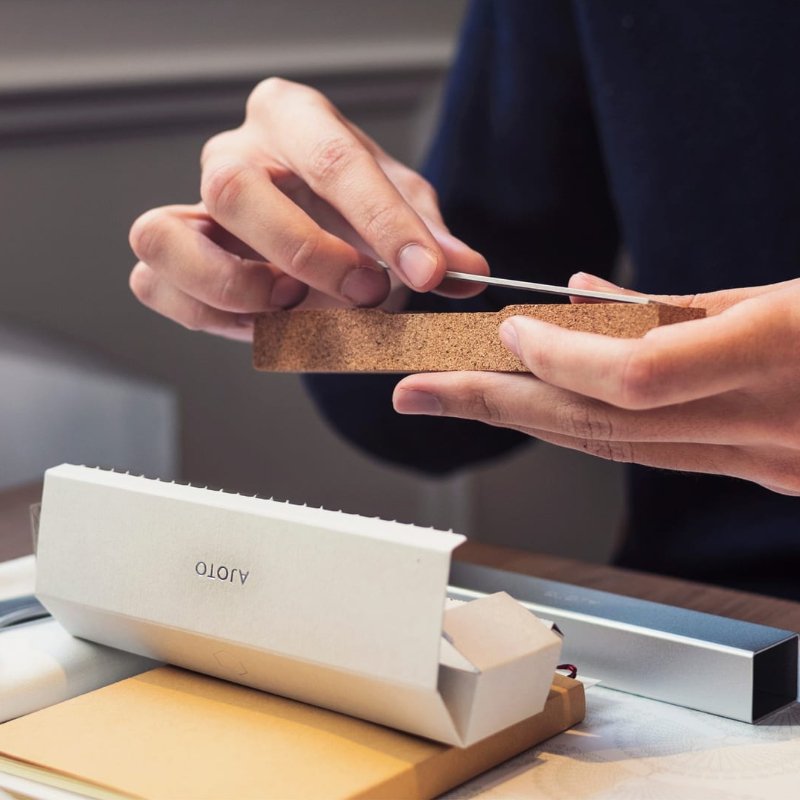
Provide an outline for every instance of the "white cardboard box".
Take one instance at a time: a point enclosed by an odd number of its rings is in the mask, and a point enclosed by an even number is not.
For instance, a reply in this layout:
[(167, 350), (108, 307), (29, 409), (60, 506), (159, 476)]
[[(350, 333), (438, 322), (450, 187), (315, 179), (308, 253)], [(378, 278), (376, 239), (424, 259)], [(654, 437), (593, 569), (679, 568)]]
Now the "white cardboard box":
[(542, 710), (560, 653), (561, 638), (504, 592), (447, 609), (446, 591), (452, 550), (465, 539), (457, 534), (81, 467), (63, 464), (46, 472), (37, 553), (37, 596), (68, 631), (77, 636), (464, 747)]

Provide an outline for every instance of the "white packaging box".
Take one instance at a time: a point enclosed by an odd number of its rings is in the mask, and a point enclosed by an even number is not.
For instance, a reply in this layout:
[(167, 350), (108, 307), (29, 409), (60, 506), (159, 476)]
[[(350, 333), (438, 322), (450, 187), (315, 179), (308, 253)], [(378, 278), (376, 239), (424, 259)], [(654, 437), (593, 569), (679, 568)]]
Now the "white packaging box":
[(504, 592), (446, 609), (446, 593), (451, 554), (465, 537), (452, 533), (70, 465), (61, 465), (46, 472), (37, 553), (37, 595), (44, 605), (73, 635), (463, 747), (542, 711), (560, 652), (561, 638)]

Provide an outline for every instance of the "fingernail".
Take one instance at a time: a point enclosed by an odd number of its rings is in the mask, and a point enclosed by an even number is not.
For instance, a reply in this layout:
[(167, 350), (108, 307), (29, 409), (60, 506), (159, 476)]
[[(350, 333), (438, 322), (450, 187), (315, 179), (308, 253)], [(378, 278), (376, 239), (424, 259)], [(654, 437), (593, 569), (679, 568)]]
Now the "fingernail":
[(306, 296), (309, 288), (304, 284), (289, 276), (279, 276), (273, 284), (270, 299), (271, 305), (278, 308), (290, 308), (299, 304)]
[(442, 406), (439, 400), (436, 396), (429, 393), (415, 390), (404, 390), (397, 393), (394, 400), (394, 410), (401, 414), (438, 415), (442, 414)]
[(438, 263), (435, 254), (427, 248), (417, 244), (409, 244), (402, 248), (399, 254), (397, 267), (410, 284), (415, 287), (421, 287), (428, 283), (434, 274)]
[(255, 325), (256, 314), (237, 314), (236, 317), (236, 324), (241, 327), (246, 328), (251, 328)]
[(350, 271), (345, 278), (341, 287), (341, 293), (348, 300), (357, 306), (371, 307), (380, 304), (388, 294), (390, 286), (389, 275), (383, 271), (365, 267), (360, 267)]
[(514, 355), (521, 359), (517, 330), (512, 322), (506, 320), (501, 325), (499, 329), (500, 338), (505, 347), (509, 349)]

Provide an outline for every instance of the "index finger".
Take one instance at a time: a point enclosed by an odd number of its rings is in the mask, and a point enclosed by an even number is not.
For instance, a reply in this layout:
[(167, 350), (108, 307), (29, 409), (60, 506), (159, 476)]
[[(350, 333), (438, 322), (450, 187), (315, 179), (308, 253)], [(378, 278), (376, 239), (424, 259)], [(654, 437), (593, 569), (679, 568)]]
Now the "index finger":
[[(430, 291), (442, 282), (447, 260), (435, 238), (424, 222), (389, 179), (363, 141), (341, 120), (323, 97), (312, 90), (295, 87), (292, 102), (283, 102), (278, 96), (269, 104), (270, 134), (278, 155), (289, 169), (304, 180), (313, 191), (333, 206), (382, 260), (388, 263), (410, 287), (418, 291)], [(278, 94), (283, 89), (279, 86), (271, 90)]]
[(346, 302), (361, 306), (374, 306), (385, 300), (390, 290), (389, 278), (358, 250), (322, 228), (301, 208), (293, 203), (271, 180), (268, 172), (245, 159), (233, 158), (226, 148), (208, 153), (204, 161), (201, 194), (210, 214), (215, 221), (282, 271), (313, 288)]

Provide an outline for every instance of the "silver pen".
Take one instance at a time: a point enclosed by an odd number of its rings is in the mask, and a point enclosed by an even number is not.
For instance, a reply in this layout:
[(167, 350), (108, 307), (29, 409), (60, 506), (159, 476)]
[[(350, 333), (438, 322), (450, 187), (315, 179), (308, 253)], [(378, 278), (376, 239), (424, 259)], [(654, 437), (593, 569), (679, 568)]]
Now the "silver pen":
[[(445, 274), (445, 278), (501, 287), (548, 294), (577, 297), (614, 302), (637, 304), (655, 304), (659, 303), (646, 297), (583, 289), (578, 289), (561, 286), (466, 273), (447, 270)], [(381, 261), (376, 262), (386, 270), (390, 270), (389, 266)]]

